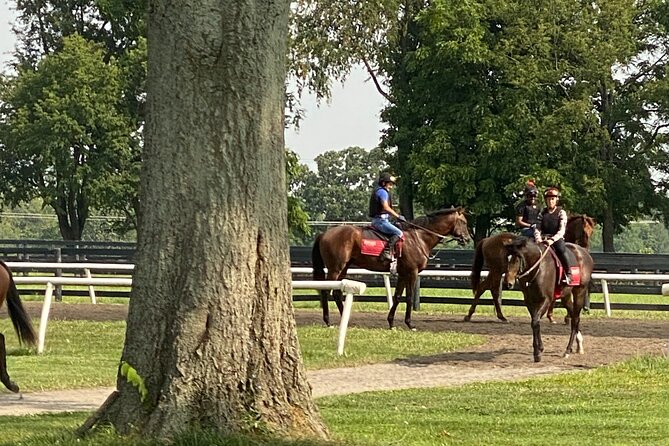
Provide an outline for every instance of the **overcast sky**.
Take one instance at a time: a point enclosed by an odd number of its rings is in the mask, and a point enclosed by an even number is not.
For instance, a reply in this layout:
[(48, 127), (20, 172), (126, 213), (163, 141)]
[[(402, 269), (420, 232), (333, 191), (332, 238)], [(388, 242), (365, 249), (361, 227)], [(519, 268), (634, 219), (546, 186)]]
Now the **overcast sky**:
[[(286, 146), (297, 153), (303, 163), (315, 168), (314, 158), (319, 154), (331, 150), (339, 150), (354, 146), (372, 149), (378, 145), (382, 126), (379, 119), (379, 114), (384, 104), (383, 98), (376, 90), (372, 82), (368, 80), (364, 70), (356, 69), (344, 85), (337, 83), (333, 85), (333, 93), (331, 102), (317, 106), (314, 96), (303, 97), (302, 106), (306, 111), (306, 117), (302, 122), (299, 130), (287, 129), (285, 134)], [(15, 0), (0, 0), (0, 61), (4, 67), (14, 47), (15, 40), (10, 23), (15, 18)]]

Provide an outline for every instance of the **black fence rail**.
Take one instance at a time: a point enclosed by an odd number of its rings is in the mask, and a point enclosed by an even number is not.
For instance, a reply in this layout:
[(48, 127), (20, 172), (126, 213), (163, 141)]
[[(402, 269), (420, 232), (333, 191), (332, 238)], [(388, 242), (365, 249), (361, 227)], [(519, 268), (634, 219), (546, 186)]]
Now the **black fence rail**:
[[(0, 240), (0, 259), (5, 261), (28, 262), (83, 262), (106, 263), (133, 263), (136, 243), (126, 242), (55, 241), (33, 240)], [(600, 273), (669, 274), (669, 255), (665, 254), (599, 253), (594, 251), (592, 255), (595, 263), (595, 271)], [(427, 269), (432, 270), (453, 270), (466, 271), (471, 270), (474, 254), (472, 250), (455, 250), (439, 249), (433, 251)], [(608, 285), (610, 293), (657, 294), (661, 293), (661, 282), (634, 281), (608, 281)], [(469, 278), (449, 278), (421, 277), (422, 288), (443, 288), (470, 289)], [(311, 246), (291, 246), (290, 251), (291, 267), (311, 267)], [(350, 276), (351, 279), (363, 280), (371, 287), (383, 286), (383, 278), (379, 276)], [(297, 280), (311, 279), (311, 274), (297, 274), (293, 276)], [(592, 291), (601, 292), (600, 281), (593, 281)]]

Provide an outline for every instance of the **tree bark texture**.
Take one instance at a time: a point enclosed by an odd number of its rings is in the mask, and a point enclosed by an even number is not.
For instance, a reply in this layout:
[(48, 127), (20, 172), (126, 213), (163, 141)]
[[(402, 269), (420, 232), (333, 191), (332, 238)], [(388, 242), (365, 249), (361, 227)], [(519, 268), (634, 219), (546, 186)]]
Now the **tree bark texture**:
[(135, 429), (145, 436), (171, 437), (180, 431), (199, 427), (233, 433), (261, 428), (286, 436), (328, 436), (314, 403), (301, 358), (291, 303), (283, 127), (284, 88), (289, 0), (150, 1), (146, 138), (140, 188), (141, 226), (123, 359), (136, 369), (149, 391), (143, 403), (136, 388), (118, 375), (119, 396), (103, 417), (123, 433)]

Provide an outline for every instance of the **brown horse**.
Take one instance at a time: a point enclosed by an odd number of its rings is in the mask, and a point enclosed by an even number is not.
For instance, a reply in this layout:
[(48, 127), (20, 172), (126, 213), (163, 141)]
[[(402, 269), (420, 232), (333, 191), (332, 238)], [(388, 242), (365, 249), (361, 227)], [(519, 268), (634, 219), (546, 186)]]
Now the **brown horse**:
[[(393, 299), (393, 304), (388, 315), (388, 322), (391, 329), (394, 325), (394, 316), (403, 292), (406, 288), (406, 306), (405, 323), (411, 329), (415, 329), (411, 320), (412, 298), (418, 273), (426, 267), (430, 253), (437, 243), (449, 235), (464, 245), (469, 239), (466, 217), (462, 208), (440, 210), (402, 225), (405, 238), (397, 269), (398, 279)], [(348, 270), (352, 265), (373, 271), (389, 272), (389, 262), (378, 257), (361, 254), (362, 228), (349, 225), (341, 225), (330, 229), (317, 236), (312, 251), (313, 280), (341, 280), (345, 278)], [(330, 326), (328, 303), (329, 291), (321, 291), (321, 304), (323, 311), (323, 321)], [(341, 291), (334, 291), (333, 296), (341, 315), (343, 309)], [(324, 270), (326, 266), (328, 270), (327, 277)]]
[[(469, 321), (476, 310), (480, 297), (486, 290), (490, 290), (498, 319), (507, 322), (501, 311), (501, 297), (502, 275), (508, 265), (506, 251), (506, 246), (519, 236), (513, 233), (505, 232), (481, 240), (476, 246), (471, 277), (472, 289), (474, 293), (474, 300), (464, 321)], [(575, 214), (569, 217), (564, 237), (565, 241), (575, 243), (587, 249), (589, 245), (589, 241), (596, 224), (594, 219), (586, 215)], [(487, 277), (481, 282), (481, 271), (485, 263), (489, 270)], [(548, 318), (552, 323), (552, 305), (548, 314)]]
[[(533, 334), (533, 353), (535, 362), (539, 362), (544, 348), (540, 332), (540, 319), (547, 312), (553, 301), (556, 288), (557, 276), (556, 262), (551, 255), (545, 255), (548, 249), (542, 244), (537, 244), (525, 237), (518, 237), (505, 247), (509, 257), (507, 269), (505, 273), (504, 286), (509, 289), (518, 281), (524, 296), (524, 302), (530, 314)], [(577, 342), (578, 353), (583, 354), (583, 338), (580, 332), (580, 314), (584, 304), (594, 265), (591, 256), (585, 248), (571, 243), (566, 243), (567, 248), (575, 258), (580, 271), (580, 284), (573, 286), (564, 286), (559, 292), (559, 296), (571, 319), (571, 335), (564, 354), (564, 358), (572, 354), (572, 347), (575, 338)]]
[[(31, 321), (22, 304), (10, 269), (4, 262), (0, 261), (0, 308), (6, 299), (7, 302), (9, 315), (19, 339), (20, 343), (35, 346), (37, 337), (32, 326)], [(4, 335), (0, 333), (0, 381), (12, 392), (19, 392), (19, 386), (14, 383), (10, 378), (7, 371), (6, 360), (6, 351)]]

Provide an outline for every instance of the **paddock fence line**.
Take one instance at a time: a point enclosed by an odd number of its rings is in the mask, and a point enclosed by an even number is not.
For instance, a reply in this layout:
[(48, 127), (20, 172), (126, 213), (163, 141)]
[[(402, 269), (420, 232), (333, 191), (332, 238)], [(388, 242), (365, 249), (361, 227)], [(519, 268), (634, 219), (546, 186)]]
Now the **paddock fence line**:
[[(37, 276), (14, 277), (15, 284), (42, 284), (46, 286), (45, 295), (41, 312), (38, 337), (38, 354), (43, 353), (45, 344), (47, 327), (54, 289), (55, 285), (82, 285), (91, 287), (96, 285), (101, 286), (120, 286), (129, 287), (133, 284), (131, 278), (53, 277)], [(340, 322), (337, 350), (338, 355), (343, 355), (346, 333), (352, 307), (354, 293), (359, 296), (366, 291), (366, 283), (345, 279), (340, 281), (291, 281), (292, 289), (339, 290), (345, 294), (344, 308)]]
[[(88, 283), (57, 275), (63, 281), (52, 281), (53, 285), (59, 286), (66, 285), (87, 285), (92, 304), (96, 302), (95, 286), (130, 286), (131, 279), (117, 278), (93, 278), (91, 271), (119, 271), (129, 274), (134, 270), (134, 265), (125, 264), (80, 263), (6, 262), (10, 268), (18, 270), (75, 270), (84, 271)], [(609, 281), (650, 282), (669, 282), (669, 274), (598, 273), (594, 272), (592, 276), (593, 280), (600, 280), (604, 302), (604, 306), (607, 316), (611, 316), (612, 309), (609, 286)], [(420, 298), (421, 280), (425, 277), (441, 279), (466, 279), (470, 277), (471, 271), (465, 270), (425, 270), (419, 273), (416, 289), (416, 293), (413, 297), (414, 308), (419, 309), (421, 300), (432, 303), (470, 304), (473, 298)], [(350, 269), (347, 275), (355, 277), (382, 277), (385, 293), (385, 299), (389, 307), (392, 306), (392, 298), (391, 275), (386, 272), (378, 272), (361, 269)], [(20, 284), (45, 284), (49, 277), (31, 276), (15, 276), (15, 283)], [(312, 274), (312, 267), (292, 267), (291, 272), (294, 277), (293, 281), (304, 281), (303, 276)], [(641, 304), (627, 304), (632, 309), (644, 309), (654, 311), (669, 311), (669, 305), (652, 305), (645, 307)], [(482, 271), (480, 276), (487, 277), (487, 271)], [(659, 294), (664, 294), (664, 285), (662, 285)]]

